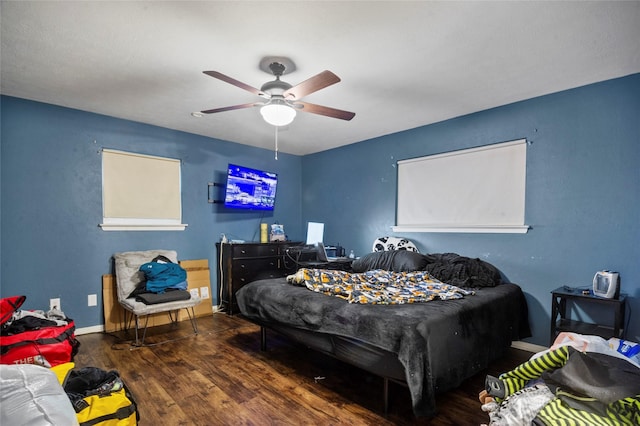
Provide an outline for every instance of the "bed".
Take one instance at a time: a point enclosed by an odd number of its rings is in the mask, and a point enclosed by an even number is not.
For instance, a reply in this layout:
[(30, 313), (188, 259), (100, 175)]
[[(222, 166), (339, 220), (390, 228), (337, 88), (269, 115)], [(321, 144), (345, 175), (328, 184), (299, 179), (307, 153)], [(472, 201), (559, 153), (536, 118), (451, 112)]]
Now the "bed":
[[(271, 329), (305, 345), (380, 376), (384, 378), (385, 413), (389, 380), (408, 385), (415, 415), (431, 417), (436, 414), (435, 395), (457, 387), (466, 379), (485, 369), (491, 362), (505, 355), (512, 342), (530, 336), (525, 298), (519, 286), (511, 283), (503, 283), (496, 268), (477, 259), (468, 259), (454, 254), (436, 255), (423, 255), (406, 251), (372, 253), (355, 262), (353, 266), (354, 272), (381, 270), (402, 272), (422, 270), (444, 277), (468, 290), (473, 290), (474, 294), (451, 300), (435, 299), (425, 303), (383, 304), (348, 303), (345, 299), (311, 291), (305, 286), (291, 284), (284, 278), (258, 280), (243, 286), (236, 294), (238, 305), (243, 316), (261, 326), (263, 349), (266, 344), (266, 329)], [(462, 264), (451, 259), (474, 261), (475, 269), (470, 262)], [(490, 272), (482, 274), (477, 271), (483, 268)]]

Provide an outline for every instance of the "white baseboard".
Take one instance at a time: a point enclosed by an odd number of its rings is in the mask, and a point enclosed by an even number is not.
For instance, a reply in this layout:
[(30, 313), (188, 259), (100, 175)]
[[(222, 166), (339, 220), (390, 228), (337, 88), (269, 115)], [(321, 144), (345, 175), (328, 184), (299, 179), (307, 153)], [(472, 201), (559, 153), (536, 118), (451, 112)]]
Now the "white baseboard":
[[(76, 329), (75, 332), (76, 335), (81, 335), (95, 333), (99, 333), (104, 332), (104, 325), (98, 325), (94, 326), (86, 327)], [(215, 305), (217, 306), (212, 306), (212, 313), (215, 313), (219, 311), (219, 306)]]
[(522, 341), (514, 341), (511, 346), (516, 349), (524, 350), (530, 352), (537, 353), (548, 349), (548, 347), (537, 345), (530, 343)]
[(104, 331), (104, 325), (99, 325), (95, 326), (79, 328), (75, 329), (75, 334), (78, 335), (88, 334), (95, 333), (99, 333)]

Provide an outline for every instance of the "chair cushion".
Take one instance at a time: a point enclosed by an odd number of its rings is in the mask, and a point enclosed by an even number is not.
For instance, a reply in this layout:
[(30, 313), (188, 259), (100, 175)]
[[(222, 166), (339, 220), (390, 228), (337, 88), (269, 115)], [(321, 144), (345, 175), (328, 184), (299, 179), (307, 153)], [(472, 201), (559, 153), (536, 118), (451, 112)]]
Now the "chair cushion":
[(145, 251), (135, 251), (114, 253), (116, 282), (117, 286), (118, 300), (122, 303), (135, 290), (137, 285), (145, 280), (144, 274), (139, 269), (144, 263), (151, 262), (156, 256), (163, 255), (175, 263), (178, 263), (177, 252), (170, 250), (149, 250)]
[(122, 307), (136, 315), (141, 316), (151, 314), (192, 307), (200, 303), (201, 299), (192, 296), (190, 300), (183, 300), (149, 305), (139, 301), (136, 301), (134, 297), (119, 301)]

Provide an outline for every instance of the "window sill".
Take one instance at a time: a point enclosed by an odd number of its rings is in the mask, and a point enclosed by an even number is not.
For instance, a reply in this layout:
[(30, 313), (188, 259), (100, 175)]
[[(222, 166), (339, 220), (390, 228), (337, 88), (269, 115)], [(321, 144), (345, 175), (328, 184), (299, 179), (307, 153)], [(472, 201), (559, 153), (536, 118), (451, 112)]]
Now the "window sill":
[(183, 231), (189, 225), (180, 223), (178, 220), (164, 220), (142, 219), (123, 219), (105, 218), (103, 223), (99, 224), (103, 231)]
[(522, 234), (527, 233), (530, 228), (528, 225), (483, 226), (482, 225), (472, 226), (435, 226), (401, 225), (391, 227), (394, 232), (410, 232), (433, 233), (517, 233)]

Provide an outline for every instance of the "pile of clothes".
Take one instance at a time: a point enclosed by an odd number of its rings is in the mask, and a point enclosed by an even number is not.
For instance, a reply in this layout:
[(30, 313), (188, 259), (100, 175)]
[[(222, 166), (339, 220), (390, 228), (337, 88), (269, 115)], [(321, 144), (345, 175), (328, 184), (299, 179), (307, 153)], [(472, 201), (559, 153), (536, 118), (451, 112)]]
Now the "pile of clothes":
[(491, 426), (513, 425), (552, 425), (565, 424), (590, 426), (597, 425), (640, 425), (640, 344), (614, 338), (607, 341), (597, 336), (587, 336), (574, 333), (561, 333), (550, 349), (536, 354), (528, 361), (497, 377), (487, 376), (484, 390), (479, 395), (483, 411), (488, 412)]

